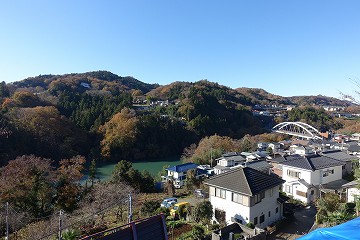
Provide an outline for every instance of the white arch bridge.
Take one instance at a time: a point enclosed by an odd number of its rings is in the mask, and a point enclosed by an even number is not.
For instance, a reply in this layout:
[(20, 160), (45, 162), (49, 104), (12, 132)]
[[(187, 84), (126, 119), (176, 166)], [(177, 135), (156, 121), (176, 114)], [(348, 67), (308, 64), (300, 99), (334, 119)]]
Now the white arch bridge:
[(275, 132), (299, 137), (307, 139), (322, 139), (320, 133), (317, 129), (310, 125), (302, 122), (283, 122), (279, 124), (278, 124), (272, 128), (272, 131)]

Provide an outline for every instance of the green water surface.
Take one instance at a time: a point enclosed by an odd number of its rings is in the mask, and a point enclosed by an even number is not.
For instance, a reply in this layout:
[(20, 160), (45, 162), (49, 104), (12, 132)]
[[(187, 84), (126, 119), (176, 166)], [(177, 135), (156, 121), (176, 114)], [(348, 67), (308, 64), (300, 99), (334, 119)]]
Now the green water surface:
[[(158, 176), (160, 171), (162, 170), (164, 165), (168, 166), (172, 166), (177, 165), (182, 163), (180, 160), (180, 156), (175, 156), (171, 157), (158, 159), (152, 159), (147, 161), (145, 160), (137, 161), (133, 162), (133, 168), (137, 169), (141, 171), (146, 170), (151, 174), (156, 177)], [(116, 163), (106, 163), (102, 164), (97, 164), (97, 174), (99, 179), (103, 181), (103, 180), (107, 180), (111, 175), (115, 167)], [(87, 178), (87, 174), (85, 174), (85, 178)]]

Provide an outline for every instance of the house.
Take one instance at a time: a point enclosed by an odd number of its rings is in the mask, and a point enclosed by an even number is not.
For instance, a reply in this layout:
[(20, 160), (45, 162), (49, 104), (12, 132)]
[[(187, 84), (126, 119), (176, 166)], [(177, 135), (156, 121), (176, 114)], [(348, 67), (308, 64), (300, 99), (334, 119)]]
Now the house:
[(283, 191), (297, 199), (307, 204), (315, 200), (319, 195), (319, 190), (324, 191), (324, 185), (327, 184), (326, 188), (330, 191), (334, 191), (341, 187), (338, 183), (344, 184), (342, 177), (342, 167), (345, 163), (325, 156), (317, 155), (307, 156), (291, 155), (286, 157), (286, 161), (281, 162), (282, 168), (282, 177), (286, 182), (283, 186)]
[[(182, 188), (180, 187), (184, 186), (186, 177), (188, 171), (192, 169), (197, 169), (198, 165), (194, 163), (184, 163), (186, 164), (182, 164), (167, 168), (166, 170), (167, 172), (167, 176), (163, 177), (163, 180), (172, 179), (175, 187), (178, 188)], [(198, 172), (195, 174), (198, 175)]]
[(287, 160), (285, 155), (276, 154), (275, 156), (271, 157), (266, 160), (271, 166), (271, 170), (272, 172), (280, 177), (282, 177), (282, 167), (281, 163)]
[(215, 159), (217, 163), (217, 164), (214, 168), (214, 173), (216, 174), (220, 174), (232, 169), (230, 168), (238, 165), (241, 163), (245, 162), (247, 160), (242, 155), (236, 152), (229, 152), (225, 154), (224, 154), (219, 158)]
[(290, 147), (290, 152), (293, 154), (298, 154), (303, 156), (306, 155), (310, 155), (315, 153), (314, 149), (310, 147), (306, 146), (298, 145), (293, 145), (291, 146)]
[(218, 163), (214, 168), (214, 172), (215, 174), (219, 174), (224, 173), (232, 169), (239, 167), (249, 167), (265, 173), (269, 173), (270, 171), (271, 165), (264, 160), (248, 160), (244, 158), (241, 154), (234, 152), (228, 152), (230, 153), (223, 154), (220, 158), (216, 159), (217, 163)]
[(359, 155), (360, 153), (360, 146), (357, 144), (351, 144), (347, 149), (347, 153), (350, 154), (355, 155)]
[(258, 150), (260, 151), (264, 151), (268, 148), (269, 144), (270, 143), (264, 142), (260, 142), (258, 143), (257, 144)]
[(90, 84), (85, 82), (81, 82), (80, 85), (85, 88), (91, 88)]
[(342, 184), (343, 189), (346, 189), (346, 202), (355, 202), (360, 195), (360, 189), (358, 189), (359, 183), (358, 181), (354, 180), (354, 181), (347, 183), (343, 185)]
[(350, 140), (356, 141), (360, 141), (360, 133), (355, 133), (351, 135)]
[(269, 143), (268, 147), (271, 148), (274, 153), (279, 152), (281, 150), (281, 146), (283, 146), (279, 143)]
[(347, 175), (345, 174), (350, 174), (352, 173), (353, 163), (354, 160), (359, 160), (356, 156), (350, 155), (346, 153), (339, 150), (327, 150), (329, 151), (324, 151), (320, 154), (322, 155), (342, 162), (345, 164), (342, 167), (343, 176)]
[(272, 223), (281, 219), (283, 212), (283, 202), (279, 200), (279, 188), (285, 181), (278, 177), (260, 172), (249, 167), (239, 167), (219, 175), (215, 175), (204, 182), (209, 188), (209, 199), (213, 207), (215, 220), (220, 221), (222, 218), (227, 224), (236, 223), (245, 224), (252, 222), (256, 227), (264, 228)]

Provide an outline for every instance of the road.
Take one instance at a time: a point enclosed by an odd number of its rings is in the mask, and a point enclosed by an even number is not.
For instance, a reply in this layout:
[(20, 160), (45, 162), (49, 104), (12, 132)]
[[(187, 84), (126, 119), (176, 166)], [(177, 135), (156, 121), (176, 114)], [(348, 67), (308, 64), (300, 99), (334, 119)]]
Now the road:
[(295, 210), (294, 215), (294, 219), (287, 222), (277, 231), (269, 236), (268, 237), (267, 239), (274, 240), (281, 240), (285, 239), (290, 240), (296, 239), (307, 233), (310, 230), (314, 223), (315, 219), (316, 210), (314, 206), (309, 206), (311, 207), (302, 208)]

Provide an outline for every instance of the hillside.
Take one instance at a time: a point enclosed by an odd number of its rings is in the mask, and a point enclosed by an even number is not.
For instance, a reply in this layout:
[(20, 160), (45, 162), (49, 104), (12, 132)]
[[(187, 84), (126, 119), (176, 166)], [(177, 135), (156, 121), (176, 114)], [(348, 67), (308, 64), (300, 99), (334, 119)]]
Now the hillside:
[(248, 88), (242, 87), (244, 88), (237, 88), (236, 91), (244, 96), (249, 99), (253, 105), (259, 104), (260, 105), (293, 105), (294, 103), (290, 100), (288, 98), (272, 94), (262, 89), (254, 88)]
[(312, 105), (321, 106), (340, 106), (345, 107), (353, 105), (351, 102), (345, 100), (341, 100), (336, 98), (319, 95), (315, 96), (299, 96), (287, 97), (287, 99), (288, 99), (296, 105), (301, 106), (307, 105), (312, 106)]
[(12, 88), (18, 89), (25, 89), (32, 92), (39, 93), (47, 90), (53, 92), (65, 90), (72, 90), (81, 92), (85, 91), (100, 92), (106, 92), (117, 93), (122, 91), (141, 90), (144, 94), (159, 86), (156, 84), (147, 84), (132, 77), (122, 77), (107, 71), (95, 71), (93, 72), (68, 74), (62, 75), (40, 75), (36, 77), (30, 77), (26, 79), (12, 83)]
[[(68, 158), (79, 154), (91, 159), (102, 159), (118, 161), (120, 159), (128, 160), (163, 157), (181, 154), (184, 148), (198, 142), (201, 138), (215, 134), (239, 139), (247, 134), (254, 135), (265, 132), (274, 125), (272, 116), (254, 116), (251, 109), (256, 105), (330, 105), (345, 106), (348, 102), (322, 96), (286, 98), (269, 93), (262, 89), (242, 88), (234, 89), (204, 80), (193, 82), (176, 82), (162, 86), (142, 82), (132, 77), (122, 77), (107, 71), (98, 71), (85, 73), (58, 75), (43, 75), (8, 84), (1, 82), (0, 87), (0, 126), (12, 134), (0, 141), (0, 165), (22, 154), (32, 154), (57, 160)], [(303, 118), (302, 114), (294, 111), (294, 118)], [(143, 106), (138, 104), (143, 102), (147, 99), (147, 104)]]

